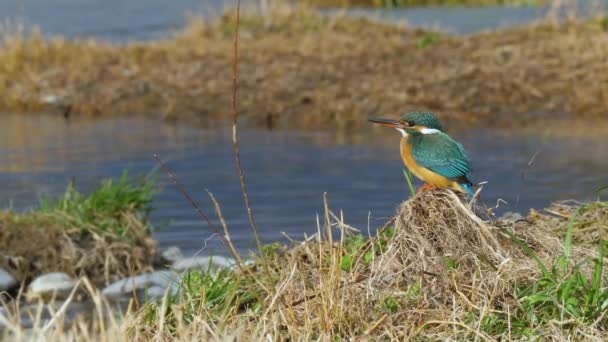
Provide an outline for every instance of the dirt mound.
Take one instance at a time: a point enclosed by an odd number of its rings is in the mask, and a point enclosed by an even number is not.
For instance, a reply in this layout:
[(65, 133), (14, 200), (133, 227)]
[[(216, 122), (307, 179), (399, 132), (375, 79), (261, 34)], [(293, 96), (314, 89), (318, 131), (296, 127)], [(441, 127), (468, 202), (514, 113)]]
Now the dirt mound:
[[(267, 287), (278, 286), (273, 300), (282, 303), (274, 318), (289, 330), (289, 335), (312, 337), (338, 335), (347, 337), (364, 336), (403, 339), (425, 336), (443, 339), (449, 336), (474, 337), (489, 337), (494, 328), (503, 335), (515, 316), (526, 317), (519, 301), (521, 288), (535, 284), (546, 274), (545, 264), (550, 270), (556, 259), (564, 254), (564, 247), (559, 237), (542, 226), (534, 225), (525, 220), (518, 222), (484, 221), (474, 214), (465, 202), (451, 191), (436, 190), (422, 192), (400, 205), (393, 227), (387, 226), (374, 237), (362, 242), (345, 237), (341, 240), (329, 236), (327, 227), (344, 228), (343, 223), (336, 221), (330, 222), (328, 214), (325, 229), (319, 228), (317, 239), (300, 244), (272, 262), (274, 274), (269, 278), (281, 280)], [(593, 251), (582, 248), (572, 247), (569, 262), (576, 265), (584, 258), (596, 256)], [(259, 281), (263, 282), (266, 277), (260, 276)], [(348, 234), (342, 228), (342, 235)], [(585, 273), (591, 274), (591, 267)]]
[(451, 191), (427, 191), (402, 204), (399, 209), (395, 225), (395, 235), (387, 249), (377, 260), (371, 272), (371, 278), (378, 287), (390, 287), (405, 283), (413, 284), (423, 278), (426, 291), (434, 298), (427, 298), (437, 305), (446, 304), (452, 300), (453, 291), (462, 286), (477, 281), (489, 285), (492, 281), (494, 286), (508, 287), (507, 284), (498, 284), (497, 281), (511, 282), (515, 279), (533, 281), (541, 274), (535, 261), (513, 240), (513, 236), (525, 243), (542, 259), (548, 257), (561, 250), (559, 239), (547, 236), (546, 232), (533, 229), (514, 231), (509, 235), (504, 229), (483, 221), (477, 216)]
[(5, 269), (21, 282), (29, 282), (33, 278), (44, 273), (59, 271), (75, 276), (87, 276), (97, 285), (103, 285), (134, 273), (138, 273), (152, 270), (153, 263), (159, 258), (157, 244), (147, 234), (145, 225), (135, 217), (125, 217), (125, 222), (129, 221), (129, 230), (126, 234), (131, 238), (130, 242), (123, 237), (83, 227), (66, 227), (61, 219), (48, 214), (33, 214), (21, 215), (4, 211), (0, 216), (0, 267)]

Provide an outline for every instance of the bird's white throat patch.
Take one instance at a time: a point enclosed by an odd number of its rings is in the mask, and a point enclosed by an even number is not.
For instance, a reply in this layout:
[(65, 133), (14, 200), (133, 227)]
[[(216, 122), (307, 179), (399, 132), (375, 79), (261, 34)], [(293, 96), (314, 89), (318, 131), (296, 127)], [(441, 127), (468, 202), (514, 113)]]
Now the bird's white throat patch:
[(400, 128), (396, 128), (402, 135), (404, 137), (408, 136), (408, 134), (404, 129)]
[(440, 132), (439, 130), (432, 128), (424, 128), (419, 131), (423, 134), (436, 134)]

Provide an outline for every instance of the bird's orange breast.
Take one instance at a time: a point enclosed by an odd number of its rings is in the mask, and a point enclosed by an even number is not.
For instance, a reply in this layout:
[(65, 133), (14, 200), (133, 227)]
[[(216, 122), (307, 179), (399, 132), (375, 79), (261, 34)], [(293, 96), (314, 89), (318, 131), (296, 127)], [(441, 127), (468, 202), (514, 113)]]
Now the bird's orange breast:
[(408, 141), (408, 137), (403, 137), (401, 141), (401, 157), (406, 167), (418, 178), (431, 185), (442, 188), (449, 188), (456, 189), (460, 191), (464, 191), (458, 183), (432, 171), (420, 165), (413, 157), (412, 152), (413, 145)]

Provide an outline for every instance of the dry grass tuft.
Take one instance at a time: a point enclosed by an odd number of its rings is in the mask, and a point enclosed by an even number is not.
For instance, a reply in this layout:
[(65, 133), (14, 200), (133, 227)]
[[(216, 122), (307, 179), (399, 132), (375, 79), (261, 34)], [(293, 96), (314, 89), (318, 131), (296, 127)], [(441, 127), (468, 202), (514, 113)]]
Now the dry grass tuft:
[(75, 277), (88, 276), (97, 287), (136, 273), (151, 271), (158, 256), (158, 245), (149, 235), (149, 227), (132, 213), (126, 213), (122, 219), (124, 224), (128, 225), (130, 241), (111, 232), (102, 232), (94, 227), (80, 226), (65, 226), (65, 219), (55, 214), (36, 213), (24, 215), (8, 212), (0, 213), (0, 266), (9, 272), (21, 282), (28, 282), (37, 276), (50, 272), (64, 272)]
[(592, 246), (596, 245), (598, 241), (608, 240), (608, 205), (604, 202), (598, 202), (585, 205), (575, 201), (554, 202), (549, 208), (541, 211), (532, 210), (528, 218), (533, 225), (538, 225), (552, 232), (557, 236), (564, 237), (570, 221), (576, 213), (579, 207), (583, 206), (583, 210), (577, 217), (574, 225), (573, 234), (573, 239), (577, 244), (587, 246)]

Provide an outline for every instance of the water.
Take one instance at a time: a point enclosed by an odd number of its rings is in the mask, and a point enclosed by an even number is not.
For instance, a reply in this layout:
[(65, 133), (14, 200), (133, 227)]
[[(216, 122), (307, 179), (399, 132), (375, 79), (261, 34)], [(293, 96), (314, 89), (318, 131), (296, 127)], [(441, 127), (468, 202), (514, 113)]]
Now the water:
[[(225, 129), (207, 130), (180, 124), (172, 125), (149, 119), (135, 118), (66, 121), (59, 116), (35, 116), (2, 114), (0, 118), (0, 184), (0, 206), (22, 210), (33, 207), (42, 194), (60, 195), (70, 179), (87, 192), (103, 178), (118, 177), (126, 167), (136, 174), (147, 173), (155, 167), (154, 152), (159, 154), (208, 213), (213, 213), (206, 189), (214, 193), (222, 205), (236, 244), (241, 250), (254, 249), (233, 160), (230, 130)], [(373, 129), (341, 135), (330, 132), (269, 131), (248, 129), (242, 131), (242, 156), (256, 217), (264, 240), (271, 241), (283, 238), (283, 232), (295, 238), (316, 232), (316, 214), (322, 214), (322, 195), (327, 191), (331, 207), (337, 213), (342, 209), (347, 222), (366, 232), (369, 221), (372, 228), (380, 226), (408, 194), (398, 153), (398, 133)], [(554, 200), (574, 198), (579, 199), (594, 198), (593, 190), (608, 183), (608, 143), (602, 134), (584, 139), (540, 138), (533, 135), (515, 137), (487, 129), (477, 129), (454, 134), (469, 150), (475, 169), (473, 180), (488, 182), (483, 193), (484, 200), (492, 206), (499, 197), (510, 202), (499, 209), (524, 212), (531, 207), (541, 208)], [(152, 222), (162, 228), (154, 234), (163, 246), (178, 245), (187, 253), (224, 253), (220, 243), (200, 220), (186, 201), (161, 172), (159, 179), (163, 189), (156, 201)], [(533, 163), (528, 168), (528, 163), (536, 153)]]
[(467, 8), (421, 8), (399, 9), (354, 9), (348, 11), (349, 15), (356, 17), (365, 17), (395, 23), (406, 23), (413, 26), (439, 30), (455, 33), (463, 34), (530, 23), (546, 16), (549, 9), (542, 7), (493, 7)]
[(21, 23), (27, 28), (37, 26), (47, 35), (61, 35), (72, 38), (79, 37), (92, 37), (116, 41), (140, 40), (161, 38), (178, 29), (184, 25), (188, 14), (195, 14), (201, 16), (213, 16), (222, 12), (225, 6), (233, 6), (236, 2), (224, 0), (147, 0), (143, 1), (139, 0), (1, 0), (0, 5), (0, 20)]
[[(586, 16), (591, 13), (596, 14), (598, 10), (603, 9), (608, 4), (608, 0), (579, 1), (576, 7), (572, 6), (553, 11), (548, 7), (542, 6), (519, 6), (451, 7), (408, 8), (368, 9), (351, 9), (346, 12), (349, 16), (360, 17), (365, 17), (393, 23), (406, 23), (413, 26), (439, 30), (459, 34), (465, 34), (532, 23), (551, 15), (556, 15), (562, 19), (574, 13), (579, 16)], [(332, 13), (337, 11), (329, 11)]]
[[(144, 0), (1, 0), (0, 5), (0, 21), (23, 22), (26, 27), (39, 26), (45, 34), (71, 37), (95, 37), (119, 42), (163, 38), (184, 25), (187, 13), (207, 17), (215, 17), (226, 8), (234, 8), (236, 0)], [(414, 26), (438, 28), (457, 33), (467, 33), (529, 23), (546, 16), (548, 9), (544, 7), (511, 7), (492, 6), (479, 8), (451, 7), (391, 9), (356, 9), (345, 11), (348, 15), (369, 17), (391, 22), (406, 22)], [(580, 4), (579, 12), (586, 13), (597, 4), (608, 5), (608, 0), (591, 0)], [(251, 3), (243, 2), (244, 7), (251, 7)]]

